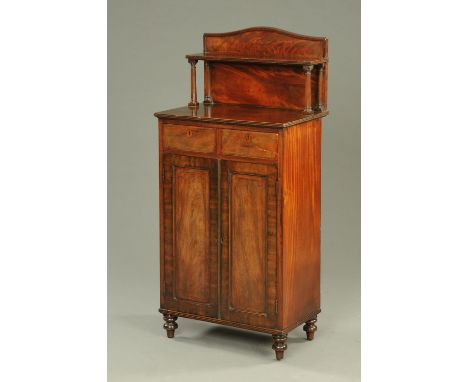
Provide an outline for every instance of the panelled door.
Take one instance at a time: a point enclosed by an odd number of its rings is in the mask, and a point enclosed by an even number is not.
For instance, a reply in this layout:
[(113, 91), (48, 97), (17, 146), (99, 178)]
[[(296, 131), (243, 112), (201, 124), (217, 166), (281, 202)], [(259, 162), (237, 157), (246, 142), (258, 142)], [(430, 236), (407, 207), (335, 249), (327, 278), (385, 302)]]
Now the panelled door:
[(164, 307), (189, 313), (213, 317), (218, 317), (218, 258), (217, 254), (218, 216), (218, 191), (217, 160), (213, 159), (168, 154), (164, 154), (163, 163), (163, 232), (164, 254), (163, 258), (164, 296)]
[(221, 202), (222, 250), (221, 273), (221, 318), (232, 321), (267, 327), (275, 326), (277, 314), (277, 168), (273, 165), (228, 161), (221, 161)]

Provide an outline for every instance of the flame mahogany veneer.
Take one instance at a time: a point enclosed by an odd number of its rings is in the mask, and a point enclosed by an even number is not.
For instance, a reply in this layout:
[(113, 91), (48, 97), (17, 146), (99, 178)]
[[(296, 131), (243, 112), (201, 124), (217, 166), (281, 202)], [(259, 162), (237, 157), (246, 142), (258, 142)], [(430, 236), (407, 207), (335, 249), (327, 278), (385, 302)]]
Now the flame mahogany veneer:
[[(178, 326), (177, 317), (185, 317), (272, 334), (276, 359), (283, 359), (288, 332), (302, 324), (308, 340), (312, 340), (317, 329), (317, 315), (320, 311), (320, 262), (321, 118), (327, 115), (328, 43), (326, 38), (299, 35), (273, 28), (257, 27), (228, 33), (204, 34), (204, 53), (187, 55), (191, 74), (191, 91), (189, 105), (154, 114), (159, 120), (160, 248), (160, 311), (163, 315), (168, 338), (172, 338)], [(199, 60), (204, 60), (204, 100), (199, 104), (196, 91), (196, 65)]]

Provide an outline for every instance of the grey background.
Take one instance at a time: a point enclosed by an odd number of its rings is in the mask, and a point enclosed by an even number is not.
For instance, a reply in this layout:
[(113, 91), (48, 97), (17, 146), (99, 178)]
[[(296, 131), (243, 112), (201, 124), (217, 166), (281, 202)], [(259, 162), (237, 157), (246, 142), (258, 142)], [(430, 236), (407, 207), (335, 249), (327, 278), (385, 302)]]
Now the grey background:
[[(209, 380), (237, 381), (241, 378), (274, 381), (281, 380), (360, 381), (360, 0), (271, 0), (200, 0), (196, 1), (108, 0), (108, 322), (108, 381), (156, 381)], [(236, 30), (252, 26), (272, 26), (303, 34), (329, 37), (329, 102), (330, 116), (324, 119), (323, 141), (322, 206), (322, 312), (319, 316), (317, 338), (311, 342), (304, 341), (305, 335), (300, 327), (290, 333), (284, 361), (278, 362), (274, 360), (270, 336), (181, 318), (175, 339), (166, 339), (159, 307), (159, 245), (157, 139), (156, 121), (153, 112), (187, 104), (189, 97), (189, 67), (183, 55), (202, 51), (202, 33)], [(198, 65), (198, 95), (202, 99), (202, 65)]]

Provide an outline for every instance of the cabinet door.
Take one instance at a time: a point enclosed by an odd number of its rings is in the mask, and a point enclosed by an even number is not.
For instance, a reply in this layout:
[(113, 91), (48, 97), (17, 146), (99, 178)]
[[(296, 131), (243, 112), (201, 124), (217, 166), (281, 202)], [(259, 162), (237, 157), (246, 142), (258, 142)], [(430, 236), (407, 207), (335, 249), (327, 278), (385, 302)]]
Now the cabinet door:
[(163, 227), (162, 231), (164, 246), (162, 273), (163, 280), (162, 307), (189, 313), (207, 316), (216, 317), (218, 293), (217, 294), (218, 274), (217, 245), (218, 193), (217, 160), (169, 154), (164, 154), (163, 161)]
[(230, 161), (221, 161), (222, 222), (221, 301), (221, 314), (223, 319), (251, 324), (266, 327), (272, 327), (276, 324), (277, 273), (277, 167), (272, 165), (245, 163)]

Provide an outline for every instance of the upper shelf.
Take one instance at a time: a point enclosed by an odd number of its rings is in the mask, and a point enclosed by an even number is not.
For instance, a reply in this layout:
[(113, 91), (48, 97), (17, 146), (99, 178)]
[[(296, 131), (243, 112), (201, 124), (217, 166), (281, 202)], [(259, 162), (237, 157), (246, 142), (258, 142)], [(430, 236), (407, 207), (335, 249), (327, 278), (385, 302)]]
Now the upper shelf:
[[(254, 27), (237, 31), (221, 33), (204, 33), (203, 38), (203, 53), (190, 54), (186, 56), (190, 64), (191, 79), (190, 84), (191, 89), (189, 107), (196, 107), (200, 104), (197, 99), (196, 70), (197, 61), (205, 61), (204, 72), (204, 104), (213, 104), (253, 105), (257, 107), (284, 108), (306, 113), (308, 119), (312, 114), (316, 118), (324, 117), (327, 108), (328, 60), (328, 40), (324, 37), (307, 36), (269, 27)], [(257, 121), (245, 120), (249, 123)]]
[(325, 63), (329, 60), (325, 58), (321, 59), (306, 59), (302, 58), (294, 59), (289, 58), (285, 59), (281, 58), (274, 58), (246, 57), (227, 54), (228, 53), (197, 53), (185, 55), (188, 60), (199, 60), (215, 62), (225, 62), (248, 63), (264, 64), (283, 65), (315, 65)]

